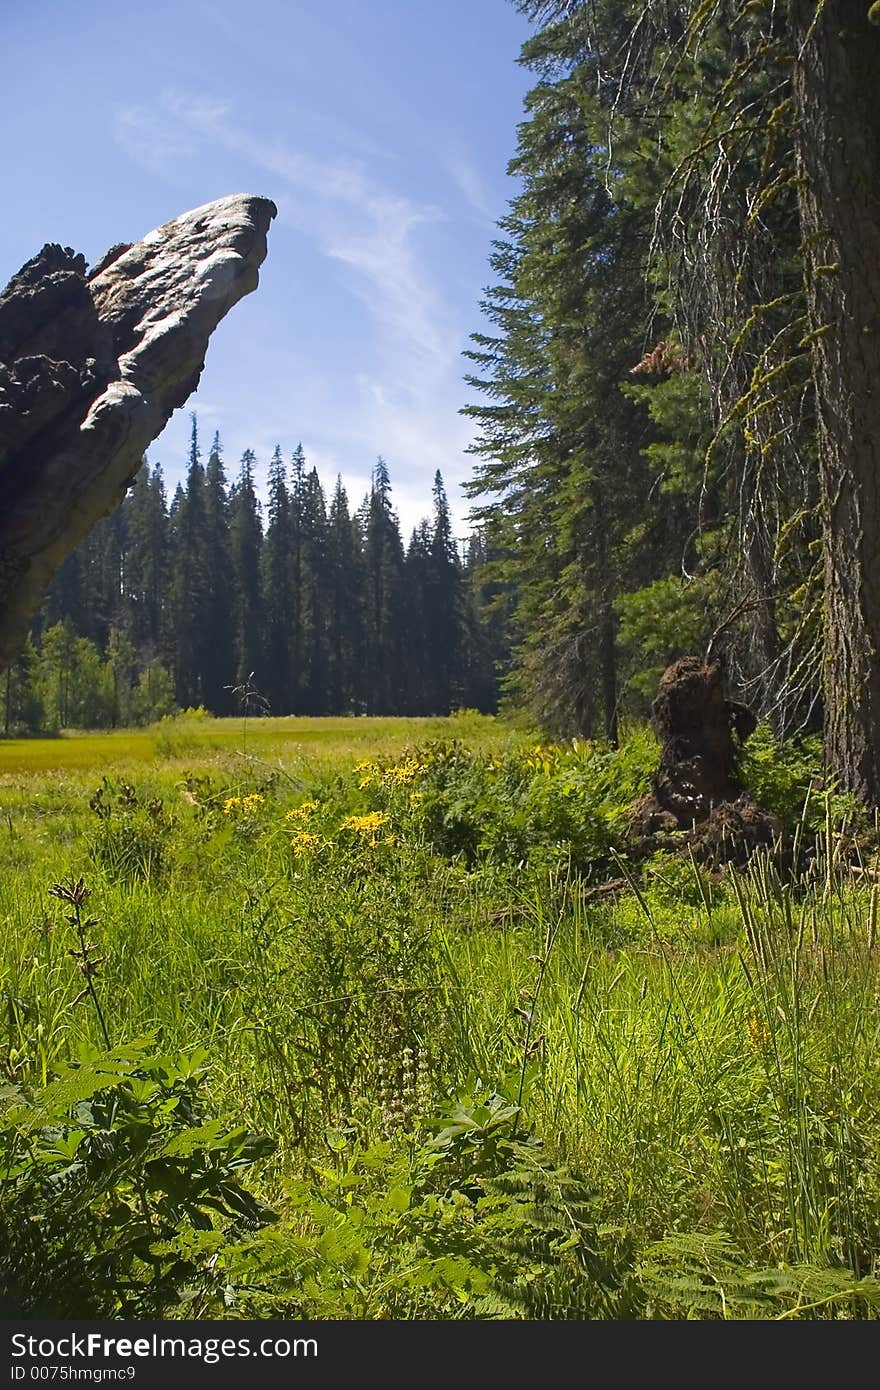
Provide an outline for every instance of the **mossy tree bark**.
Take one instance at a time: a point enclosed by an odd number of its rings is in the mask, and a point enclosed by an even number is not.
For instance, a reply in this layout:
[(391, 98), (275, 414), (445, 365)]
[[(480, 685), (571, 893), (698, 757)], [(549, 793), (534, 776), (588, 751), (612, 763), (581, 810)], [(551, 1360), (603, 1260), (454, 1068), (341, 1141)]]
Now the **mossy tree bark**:
[(868, 20), (869, 0), (790, 0), (798, 55), (794, 85), (800, 205), (813, 363), (819, 410), (820, 477), (824, 540), (825, 640), (824, 675), (826, 761), (845, 787), (874, 803), (880, 802), (880, 28)]

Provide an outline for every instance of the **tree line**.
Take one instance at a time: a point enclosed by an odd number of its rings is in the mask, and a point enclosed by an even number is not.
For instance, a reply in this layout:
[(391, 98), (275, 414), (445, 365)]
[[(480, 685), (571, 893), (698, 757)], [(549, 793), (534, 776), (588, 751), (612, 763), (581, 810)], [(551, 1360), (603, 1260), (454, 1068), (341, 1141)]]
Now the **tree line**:
[(880, 531), (880, 394), (873, 383), (880, 273), (880, 109), (875, 92), (880, 63), (880, 16), (862, 0), (737, 3), (733, 0), (513, 0), (536, 25), (520, 60), (535, 76), (510, 169), (520, 182), (492, 249), (493, 280), (482, 301), (489, 325), (474, 336), (469, 353), (477, 464), (470, 490), (484, 535), (496, 612), (516, 653), (506, 689), (555, 733), (615, 733), (621, 712), (647, 713), (659, 671), (680, 654), (723, 652), (736, 685), (780, 734), (824, 725), (828, 765), (846, 787), (880, 800), (880, 591), (873, 576)]
[(378, 458), (364, 502), (352, 513), (340, 479), (328, 504), (316, 469), (308, 467), (301, 444), (286, 463), (278, 445), (269, 464), (265, 514), (256, 489), (254, 452), (246, 449), (230, 487), (217, 434), (204, 464), (194, 415), (188, 469), (168, 505), (161, 466), (144, 464), (121, 508), (99, 525), (58, 571), (26, 647), (5, 676), (5, 728), (105, 727), (152, 720), (176, 707), (203, 707), (219, 716), (237, 712), (246, 687), (264, 710), (277, 715), (442, 715), (462, 706), (492, 711), (496, 703), (497, 631), (484, 611), (488, 600), (481, 579), (482, 546), (478, 535), (467, 540), (463, 555), (454, 535), (442, 474), (434, 476), (431, 511), (403, 545), (387, 465)]

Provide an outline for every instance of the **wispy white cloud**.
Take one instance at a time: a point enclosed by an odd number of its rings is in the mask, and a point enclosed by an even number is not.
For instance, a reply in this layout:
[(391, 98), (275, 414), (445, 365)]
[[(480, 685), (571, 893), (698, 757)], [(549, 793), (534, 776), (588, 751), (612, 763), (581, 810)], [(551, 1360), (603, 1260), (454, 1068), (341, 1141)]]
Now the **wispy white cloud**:
[(323, 253), (354, 271), (351, 288), (371, 309), (377, 328), (395, 341), (389, 346), (418, 354), (419, 368), (457, 352), (458, 340), (448, 321), (441, 294), (416, 244), (417, 230), (444, 217), (435, 206), (419, 203), (384, 186), (360, 159), (319, 159), (274, 139), (257, 138), (230, 119), (230, 105), (171, 91), (162, 98), (159, 109), (131, 108), (123, 113), (118, 136), (131, 157), (159, 160), (165, 168), (177, 158), (192, 157), (194, 136), (220, 146), (282, 182), (290, 192), (276, 199), (281, 215), (300, 230), (315, 237)]
[(498, 218), (498, 211), (479, 173), (466, 154), (459, 150), (450, 150), (446, 152), (444, 162), (448, 173), (472, 210), (487, 227), (493, 227)]
[(133, 161), (155, 174), (166, 175), (184, 161), (193, 158), (197, 150), (197, 141), (191, 132), (171, 128), (164, 112), (157, 112), (138, 106), (123, 109), (117, 113), (114, 135), (117, 143)]
[[(129, 156), (167, 173), (177, 160), (190, 165), (198, 150), (229, 155), (269, 178), (281, 220), (310, 239), (317, 250), (338, 268), (337, 277), (367, 310), (371, 337), (362, 354), (370, 370), (346, 385), (348, 412), (330, 426), (320, 421), (323, 452), (333, 455), (332, 475), (318, 467), (326, 485), (340, 472), (353, 479), (351, 462), (356, 457), (360, 466), (380, 452), (389, 459), (396, 485), (395, 494), (404, 527), (410, 527), (427, 508), (434, 470), (441, 468), (460, 519), (466, 510), (453, 485), (470, 470), (463, 454), (470, 431), (457, 413), (461, 400), (461, 349), (465, 332), (449, 302), (442, 269), (432, 259), (424, 233), (446, 219), (449, 214), (388, 184), (394, 160), (366, 159), (362, 152), (321, 154), (248, 129), (239, 111), (226, 104), (181, 91), (166, 93), (154, 108), (132, 107), (119, 114), (116, 137)], [(465, 158), (446, 157), (446, 168), (472, 209), (489, 218), (488, 201), (478, 176)]]

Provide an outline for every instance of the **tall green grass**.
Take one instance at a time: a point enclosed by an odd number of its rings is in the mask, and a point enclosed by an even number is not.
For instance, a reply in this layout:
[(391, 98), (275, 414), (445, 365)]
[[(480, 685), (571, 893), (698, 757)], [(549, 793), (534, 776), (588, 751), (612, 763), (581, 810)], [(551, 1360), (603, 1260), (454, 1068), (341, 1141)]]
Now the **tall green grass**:
[[(736, 874), (709, 874), (682, 853), (640, 866), (615, 857), (621, 809), (650, 761), (647, 744), (612, 761), (602, 749), (542, 750), (493, 724), (447, 724), (439, 753), (424, 752), (430, 730), (389, 721), (366, 751), (329, 728), (320, 761), (246, 758), (201, 747), (198, 757), (108, 766), (85, 773), (15, 773), (0, 786), (1, 1064), (8, 1081), (38, 1089), (85, 1048), (105, 1045), (53, 882), (84, 875), (98, 969), (92, 979), (115, 1048), (149, 1034), (158, 1050), (206, 1049), (210, 1106), (225, 1122), (269, 1134), (277, 1147), (252, 1180), (294, 1243), (249, 1250), (276, 1291), (257, 1310), (335, 1316), (557, 1316), (871, 1316), (880, 1232), (880, 1083), (878, 1079), (877, 890), (870, 873), (851, 873), (830, 815), (800, 878), (785, 877), (767, 855)], [(386, 1291), (356, 1298), (346, 1254), (321, 1253), (315, 1211), (332, 1209), (342, 1244), (356, 1238), (345, 1216), (347, 1183), (358, 1189), (357, 1260), (381, 1257)], [(446, 1201), (462, 1259), (416, 1286), (393, 1254), (404, 1225), (425, 1259)], [(535, 1233), (562, 1219), (567, 1181), (580, 1184), (571, 1227), (578, 1257)], [(518, 815), (542, 850), (534, 858), (504, 859), (507, 818)], [(445, 834), (477, 825), (469, 854), (443, 852)], [(527, 1247), (528, 1297), (509, 1252)], [(799, 830), (804, 843), (823, 820), (821, 799)], [(596, 894), (603, 864), (627, 886)], [(452, 1113), (460, 1116), (443, 1148), (430, 1147)], [(291, 844), (302, 825), (312, 826), (307, 849)], [(587, 857), (573, 867), (569, 844), (585, 844)], [(457, 1224), (462, 1201), (472, 1204), (467, 1232)]]

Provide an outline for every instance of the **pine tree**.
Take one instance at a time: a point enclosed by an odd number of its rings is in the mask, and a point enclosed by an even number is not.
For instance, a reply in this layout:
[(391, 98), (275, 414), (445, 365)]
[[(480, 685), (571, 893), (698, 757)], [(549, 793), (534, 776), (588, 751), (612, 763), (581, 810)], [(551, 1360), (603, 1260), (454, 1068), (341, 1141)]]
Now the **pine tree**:
[(162, 648), (162, 618), (169, 582), (169, 541), (165, 494), (161, 468), (158, 464), (151, 474), (146, 459), (123, 506), (127, 539), (125, 577), (125, 605), (128, 629), (143, 664), (158, 656)]
[(456, 681), (461, 656), (463, 619), (461, 569), (452, 529), (450, 512), (442, 476), (438, 469), (433, 482), (433, 520), (430, 540), (428, 581), (426, 597), (425, 627), (428, 645), (429, 665), (426, 677), (430, 713), (448, 714), (457, 696)]
[(160, 628), (162, 653), (172, 672), (176, 703), (183, 703), (180, 698), (180, 660), (178, 654), (178, 632), (174, 607), (175, 599), (179, 591), (179, 582), (177, 571), (182, 542), (180, 522), (185, 506), (185, 493), (182, 483), (177, 483), (168, 510), (167, 538), (168, 580), (166, 591), (166, 601), (163, 605)]
[(291, 677), (290, 708), (293, 713), (302, 713), (305, 678), (305, 642), (303, 608), (302, 518), (304, 502), (305, 478), (305, 457), (302, 443), (298, 442), (291, 459), (289, 492), (290, 504), (290, 546), (291, 598), (290, 649)]
[(278, 444), (268, 467), (268, 522), (262, 554), (262, 578), (265, 607), (265, 693), (275, 714), (291, 713), (295, 699), (296, 676), (293, 663), (294, 633), (298, 610), (294, 593), (294, 561), (292, 535), (291, 501), (287, 486), (286, 471)]
[(205, 475), (205, 524), (204, 555), (206, 590), (204, 609), (204, 638), (202, 668), (202, 689), (204, 704), (216, 714), (230, 713), (233, 707), (229, 688), (234, 684), (235, 660), (233, 645), (233, 581), (230, 536), (229, 507), (219, 434), (215, 433)]
[(302, 656), (301, 707), (303, 713), (315, 715), (323, 712), (326, 707), (328, 668), (327, 631), (327, 526), (326, 503), (317, 472), (313, 467), (302, 482), (300, 517), (300, 594), (301, 652)]
[(396, 713), (404, 674), (403, 621), (403, 586), (404, 556), (397, 518), (392, 508), (390, 478), (385, 460), (379, 457), (373, 471), (371, 491), (364, 505), (364, 549), (366, 580), (365, 626), (365, 676), (367, 712), (376, 715)]
[(236, 687), (243, 688), (251, 679), (258, 687), (263, 677), (263, 604), (261, 580), (262, 529), (259, 504), (254, 487), (255, 454), (249, 448), (242, 456), (239, 474), (230, 498), (230, 524), (233, 588), (233, 631)]
[(458, 674), (463, 706), (494, 714), (498, 704), (499, 682), (509, 668), (510, 648), (508, 637), (510, 606), (505, 589), (488, 578), (491, 550), (485, 530), (472, 532), (468, 538), (463, 573), (464, 599)]
[(56, 573), (48, 590), (39, 616), (33, 627), (36, 635), (64, 620), (68, 620), (77, 631), (84, 631), (92, 625), (90, 606), (89, 575), (93, 545), (91, 535), (79, 547), (68, 555)]
[[(498, 541), (493, 577), (516, 592), (513, 623), (519, 661), (507, 685), (526, 699), (539, 719), (556, 733), (593, 733), (601, 718), (608, 737), (616, 737), (619, 686), (614, 602), (619, 586), (620, 549), (639, 518), (648, 486), (641, 450), (645, 433), (642, 413), (619, 389), (636, 358), (645, 320), (642, 253), (644, 214), (614, 204), (595, 139), (596, 115), (585, 74), (578, 71), (553, 82), (543, 79), (527, 97), (528, 119), (520, 128), (518, 153), (510, 168), (524, 184), (501, 226), (508, 240), (496, 243), (491, 266), (502, 279), (487, 292), (483, 307), (496, 333), (475, 335), (469, 356), (481, 371), (467, 378), (489, 401), (465, 409), (481, 428), (473, 450), (482, 458), (469, 489), (472, 496), (495, 497), (475, 511), (479, 524), (491, 523)], [(546, 45), (535, 42), (523, 55), (544, 71), (548, 60)]]
[(348, 499), (340, 477), (338, 477), (329, 512), (327, 531), (326, 591), (327, 599), (327, 657), (326, 712), (330, 714), (357, 713), (358, 674), (363, 667), (363, 559), (359, 536), (349, 512)]
[(177, 488), (173, 517), (171, 559), (172, 575), (169, 598), (175, 649), (175, 685), (177, 701), (185, 707), (197, 706), (204, 701), (204, 673), (209, 660), (206, 618), (210, 597), (208, 589), (207, 528), (207, 503), (205, 474), (200, 455), (196, 418), (193, 414), (189, 464), (185, 489)]
[(439, 712), (436, 682), (436, 668), (443, 654), (437, 654), (434, 644), (436, 634), (432, 626), (434, 615), (432, 607), (433, 595), (432, 535), (429, 522), (424, 518), (413, 531), (406, 551), (404, 577), (403, 633), (405, 652), (403, 667), (405, 679), (397, 712), (411, 716)]
[(17, 658), (6, 670), (3, 676), (4, 734), (7, 738), (19, 731), (35, 732), (46, 727), (46, 720), (36, 678), (39, 656), (33, 637), (29, 635)]
[(63, 620), (67, 620), (75, 631), (87, 637), (103, 651), (106, 647), (111, 629), (125, 621), (125, 612), (126, 515), (124, 506), (105, 519), (93, 530), (80, 547), (68, 557), (57, 573), (44, 602), (40, 625), (49, 627)]

